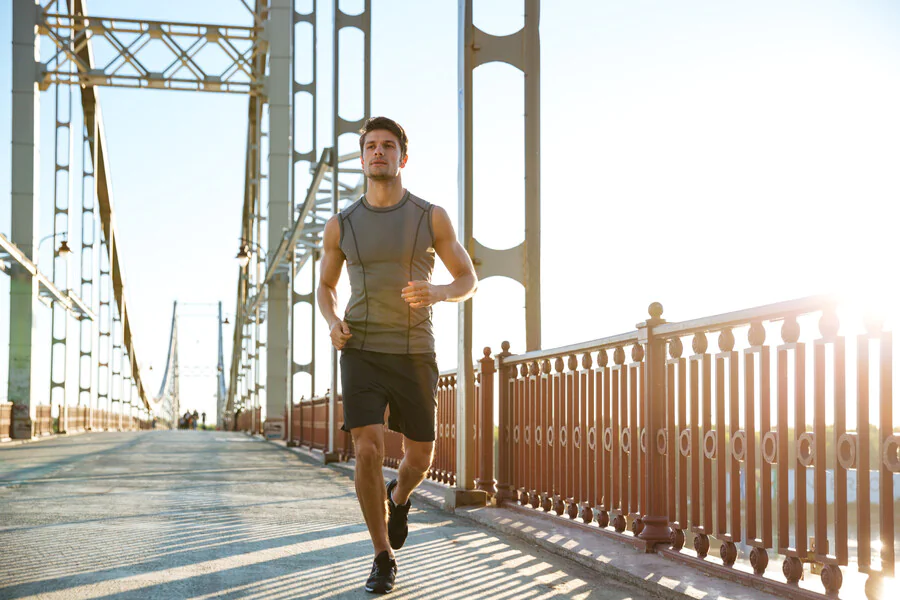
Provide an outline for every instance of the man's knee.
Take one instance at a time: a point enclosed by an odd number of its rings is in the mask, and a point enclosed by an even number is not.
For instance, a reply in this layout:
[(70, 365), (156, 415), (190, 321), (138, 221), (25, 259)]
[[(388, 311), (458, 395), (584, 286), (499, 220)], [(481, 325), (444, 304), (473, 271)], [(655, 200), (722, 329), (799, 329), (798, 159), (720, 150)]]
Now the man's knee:
[(356, 458), (357, 462), (361, 464), (372, 464), (370, 463), (380, 464), (383, 462), (384, 452), (382, 447), (375, 440), (368, 437), (361, 436), (354, 441)]
[(407, 442), (407, 446), (405, 456), (405, 460), (408, 466), (420, 472), (425, 472), (430, 468), (432, 460), (434, 446), (433, 442)]

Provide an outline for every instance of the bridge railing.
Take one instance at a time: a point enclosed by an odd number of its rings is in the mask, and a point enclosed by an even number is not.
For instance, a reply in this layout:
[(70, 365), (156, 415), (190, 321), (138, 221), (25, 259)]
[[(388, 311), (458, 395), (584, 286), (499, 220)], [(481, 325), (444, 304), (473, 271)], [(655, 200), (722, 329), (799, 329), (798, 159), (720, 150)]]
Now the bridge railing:
[(12, 402), (6, 402), (4, 403), (0, 403), (0, 441), (6, 441), (10, 439), (12, 434), (11, 430), (12, 422)]
[(40, 436), (51, 435), (53, 432), (53, 423), (51, 411), (51, 406), (47, 405), (39, 405), (35, 407), (35, 417), (33, 425), (33, 431), (35, 436)]
[[(900, 482), (900, 445), (892, 393), (892, 334), (873, 321), (858, 335), (839, 323), (834, 304), (826, 298), (811, 298), (679, 323), (665, 323), (660, 306), (637, 331), (562, 348), (510, 355), (506, 343), (497, 358), (499, 418), (497, 499), (598, 525), (598, 531), (650, 549), (658, 540), (640, 534), (658, 516), (673, 532), (664, 552), (674, 558), (755, 585), (783, 586), (807, 579), (805, 586), (836, 594), (845, 576), (871, 575), (871, 580), (895, 576)], [(782, 559), (781, 569), (768, 567), (770, 555)], [(710, 351), (708, 337), (715, 335), (718, 351)], [(685, 345), (693, 352), (683, 357)]]
[[(437, 391), (437, 430), (434, 460), (427, 476), (431, 480), (449, 485), (455, 483), (456, 449), (456, 371), (444, 371), (439, 376)], [(293, 404), (290, 444), (323, 451), (327, 446), (328, 397), (315, 397)], [(336, 401), (335, 430), (335, 451), (342, 461), (354, 457), (351, 435), (339, 429), (343, 421), (343, 398), (339, 395)], [(384, 466), (398, 469), (404, 453), (402, 435), (388, 429), (385, 424), (385, 449)], [(388, 423), (389, 409), (385, 413), (385, 423)], [(482, 386), (477, 382), (476, 387), (479, 393)]]
[(260, 406), (255, 408), (252, 408), (241, 410), (237, 417), (236, 427), (238, 431), (254, 434), (262, 434), (261, 414), (261, 410)]

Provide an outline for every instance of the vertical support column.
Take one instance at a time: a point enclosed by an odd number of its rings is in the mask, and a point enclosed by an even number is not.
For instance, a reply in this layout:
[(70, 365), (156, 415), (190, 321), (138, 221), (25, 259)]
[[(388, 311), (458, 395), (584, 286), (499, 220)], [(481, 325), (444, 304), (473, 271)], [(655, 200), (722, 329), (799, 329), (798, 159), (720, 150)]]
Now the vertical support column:
[[(40, 56), (37, 31), (38, 6), (34, 0), (13, 0), (12, 48), (12, 140), (11, 163), (11, 239), (33, 262), (37, 257), (39, 178), (39, 93), (36, 74)], [(8, 400), (14, 404), (28, 406), (31, 421), (35, 415), (37, 381), (32, 361), (36, 337), (34, 322), (38, 282), (26, 271), (14, 265), (11, 272), (9, 313), (10, 333)], [(28, 437), (22, 429), (17, 436), (14, 426), (13, 437)]]
[[(98, 292), (99, 298), (98, 323), (97, 380), (97, 410), (109, 411), (111, 407), (110, 398), (110, 378), (112, 355), (112, 339), (111, 335), (112, 321), (111, 311), (112, 283), (111, 283), (109, 258), (111, 254), (110, 245), (101, 231), (99, 266), (99, 280)], [(102, 428), (108, 429), (108, 422), (104, 418)], [(94, 162), (95, 168), (98, 163)]]
[[(71, 225), (70, 204), (72, 195), (73, 181), (71, 165), (73, 154), (72, 103), (73, 87), (58, 83), (54, 88), (55, 101), (54, 180), (53, 243), (52, 280), (59, 289), (69, 291), (69, 271), (67, 256), (60, 256), (56, 239), (61, 236), (67, 242)], [(58, 433), (64, 433), (67, 429), (68, 405), (67, 383), (68, 349), (67, 343), (69, 319), (66, 308), (55, 302), (51, 307), (50, 405), (58, 404)], [(73, 63), (63, 55), (58, 55), (56, 60), (67, 63), (68, 72), (73, 72)], [(67, 29), (70, 44), (73, 36), (73, 29)], [(61, 72), (63, 65), (58, 63), (57, 67)], [(73, 13), (70, 5), (67, 12)]]
[[(332, 112), (333, 118), (331, 164), (331, 174), (332, 214), (338, 214), (341, 195), (339, 137), (347, 133), (356, 133), (363, 125), (371, 110), (371, 0), (365, 0), (363, 12), (357, 15), (349, 15), (340, 9), (339, 0), (333, 0), (333, 79)], [(360, 30), (364, 35), (363, 79), (363, 117), (356, 121), (348, 121), (340, 116), (340, 31), (347, 27), (354, 27)], [(325, 456), (325, 463), (338, 460), (338, 455), (335, 451), (335, 421), (338, 389), (339, 385), (338, 358), (336, 349), (331, 348), (331, 380), (327, 416), (327, 442)]]
[[(658, 431), (665, 430), (666, 400), (666, 340), (655, 336), (653, 328), (664, 323), (662, 305), (655, 302), (649, 306), (650, 318), (637, 325), (639, 333), (639, 343), (643, 344), (645, 349), (645, 364), (643, 388), (642, 409), (648, 440), (656, 440)], [(665, 457), (654, 443), (648, 443), (645, 458), (644, 480), (641, 482), (646, 500), (646, 514), (642, 516), (643, 528), (638, 537), (647, 542), (646, 550), (653, 553), (656, 543), (670, 543), (671, 533), (667, 514), (666, 497), (667, 483), (665, 479)]]
[[(312, 285), (310, 294), (297, 294), (295, 290), (299, 259), (298, 254), (293, 248), (290, 264), (292, 300), (291, 323), (294, 323), (294, 309), (300, 302), (309, 303), (311, 317), (309, 333), (310, 359), (308, 363), (302, 365), (295, 362), (294, 355), (294, 345), (296, 340), (291, 329), (289, 360), (291, 383), (286, 414), (285, 437), (290, 444), (294, 438), (293, 425), (294, 397), (293, 376), (302, 372), (309, 373), (311, 380), (310, 397), (315, 397), (315, 326), (316, 318), (315, 295), (315, 272), (317, 264), (317, 258), (314, 251), (308, 250), (313, 253), (310, 262)], [(293, 172), (296, 173), (297, 163), (304, 162), (310, 165), (316, 162), (317, 136), (317, 28), (316, 24), (317, 2), (314, 2), (310, 13), (294, 13), (295, 24), (306, 23), (310, 29), (310, 46), (306, 48), (305, 55), (312, 57), (312, 72), (310, 81), (303, 83), (293, 80), (292, 98), (294, 99), (293, 124), (296, 132), (297, 110), (296, 94), (301, 93), (309, 94), (311, 101), (311, 109), (308, 122), (311, 138), (309, 148), (304, 151), (297, 150), (297, 139), (293, 139)], [(292, 190), (292, 219), (296, 219), (296, 178)], [(293, 50), (295, 62), (297, 57), (296, 26), (292, 31), (294, 37)], [(317, 207), (315, 201), (310, 212), (314, 220)]]
[[(122, 340), (122, 320), (116, 309), (115, 305), (112, 306), (113, 318), (111, 332), (112, 345), (111, 362), (111, 370), (110, 409), (114, 416), (115, 429), (121, 430), (121, 416), (124, 409), (122, 405), (122, 368), (124, 361), (124, 354)], [(118, 407), (117, 415), (113, 407)]]
[[(293, 166), (294, 162), (293, 127), (294, 82), (293, 43), (294, 15), (293, 0), (272, 0), (268, 14), (267, 31), (269, 35), (269, 73), (267, 81), (267, 91), (269, 102), (269, 178), (267, 223), (268, 229), (267, 249), (274, 252), (293, 223)], [(266, 391), (266, 438), (282, 439), (284, 432), (284, 418), (290, 398), (291, 370), (291, 356), (292, 268), (271, 277), (267, 288)]]
[[(97, 162), (97, 122), (95, 116), (94, 103), (83, 107), (84, 119), (82, 150), (82, 180), (81, 193), (82, 199), (80, 264), (79, 268), (81, 297), (90, 307), (94, 308), (94, 248), (96, 241), (97, 221), (95, 211), (96, 186), (95, 169)], [(79, 324), (79, 353), (78, 406), (88, 406), (88, 414), (93, 415), (93, 403), (94, 395), (93, 384), (95, 332), (95, 325), (91, 319), (80, 319)], [(85, 423), (86, 430), (92, 428), (93, 422)]]
[[(459, 304), (458, 313), (458, 363), (456, 417), (457, 428), (456, 461), (456, 490), (451, 489), (447, 498), (448, 504), (453, 506), (471, 503), (483, 504), (486, 499), (483, 493), (474, 493), (474, 475), (476, 455), (472, 433), (474, 427), (475, 399), (473, 357), (473, 300), (469, 299)], [(458, 188), (459, 192), (458, 211), (458, 237), (461, 244), (472, 254), (474, 240), (473, 233), (473, 158), (472, 145), (473, 123), (473, 105), (472, 74), (476, 66), (474, 45), (473, 0), (459, 0), (459, 71), (458, 75), (459, 111), (458, 125), (459, 145)]]
[[(525, 20), (523, 29), (509, 36), (493, 36), (478, 29), (473, 22), (473, 0), (459, 0), (459, 130), (459, 209), (458, 238), (473, 259), (479, 277), (504, 276), (516, 279), (525, 287), (526, 309), (526, 351), (537, 350), (541, 345), (540, 322), (540, 79), (539, 0), (525, 0)], [(481, 65), (493, 61), (504, 62), (521, 70), (524, 74), (525, 120), (525, 241), (517, 247), (502, 250), (493, 250), (482, 245), (474, 238), (473, 217), (473, 70)], [(457, 423), (460, 431), (471, 432), (474, 421), (474, 380), (472, 344), (473, 303), (471, 299), (459, 305), (459, 318)], [(473, 442), (468, 434), (457, 438), (457, 487), (461, 490), (472, 490), (475, 464)]]
[(541, 333), (541, 217), (540, 184), (541, 165), (540, 158), (540, 40), (539, 32), (540, 14), (540, 0), (525, 0), (524, 31), (524, 103), (525, 205), (525, 253), (524, 276), (526, 320), (526, 352), (542, 348)]

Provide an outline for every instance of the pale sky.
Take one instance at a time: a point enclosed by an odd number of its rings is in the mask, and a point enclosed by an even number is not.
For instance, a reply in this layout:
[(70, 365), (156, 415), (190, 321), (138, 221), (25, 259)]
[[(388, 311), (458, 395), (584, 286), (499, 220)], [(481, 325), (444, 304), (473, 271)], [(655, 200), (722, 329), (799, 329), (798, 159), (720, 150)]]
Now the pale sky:
[[(849, 293), (879, 307), (896, 306), (898, 241), (894, 204), (900, 196), (900, 37), (900, 5), (887, 0), (717, 2), (713, 0), (641, 1), (544, 1), (541, 12), (542, 258), (543, 346), (549, 348), (628, 331), (645, 318), (649, 302), (661, 301), (669, 320), (682, 320), (820, 293)], [(172, 301), (223, 304), (233, 314), (244, 168), (247, 98), (235, 95), (102, 88), (101, 92), (128, 300), (148, 391), (156, 393), (165, 357)], [(411, 191), (457, 215), (457, 2), (374, 0), (372, 114), (390, 115), (406, 128), (412, 144), (403, 182)], [(489, 63), (475, 72), (475, 237), (490, 248), (512, 247), (523, 240), (522, 75), (509, 66)], [(483, 281), (475, 301), (475, 350), (509, 340), (514, 352), (524, 349), (524, 294), (516, 282), (495, 278)], [(237, 0), (130, 2), (91, 0), (90, 14), (200, 22), (247, 23), (246, 11)], [(10, 0), (0, 0), (0, 232), (10, 232)], [(214, 367), (216, 356), (215, 306), (188, 306), (180, 325), (182, 365)], [(319, 0), (319, 151), (331, 143), (331, 3)], [(41, 96), (41, 236), (52, 231), (53, 89)], [(522, 26), (522, 1), (476, 1), (475, 24), (489, 33), (508, 34)], [(456, 365), (456, 305), (441, 305), (435, 311), (439, 368)], [(215, 413), (212, 375), (182, 381), (182, 407)], [(0, 278), (0, 401), (7, 395), (8, 277)], [(48, 365), (50, 311), (39, 308), (37, 325), (46, 344), (38, 350), (42, 365)], [(327, 343), (320, 319), (318, 394), (327, 387)], [(362, 117), (359, 91), (347, 85), (346, 118)], [(298, 310), (298, 358), (305, 361), (306, 317)], [(362, 1), (341, 3), (346, 12), (357, 12)], [(45, 243), (40, 256), (49, 266), (50, 244)], [(231, 330), (226, 331), (226, 363), (230, 357)], [(447, 282), (446, 271), (437, 271), (436, 282)]]

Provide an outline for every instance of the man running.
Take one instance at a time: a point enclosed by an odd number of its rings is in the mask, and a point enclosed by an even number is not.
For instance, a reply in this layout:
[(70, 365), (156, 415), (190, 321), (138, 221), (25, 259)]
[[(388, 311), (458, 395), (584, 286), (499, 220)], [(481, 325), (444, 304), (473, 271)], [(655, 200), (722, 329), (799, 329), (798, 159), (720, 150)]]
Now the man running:
[[(434, 444), (438, 371), (435, 354), (431, 306), (442, 301), (461, 302), (476, 291), (477, 280), (471, 259), (458, 241), (446, 211), (411, 194), (402, 186), (401, 173), (407, 162), (408, 137), (401, 126), (387, 117), (368, 118), (360, 134), (361, 164), (368, 183), (367, 194), (330, 219), (325, 226), (320, 281), (317, 291), (318, 306), (328, 324), (333, 345), (342, 352), (340, 360), (344, 418), (342, 429), (352, 434), (356, 456), (355, 481), (357, 495), (374, 547), (375, 559), (365, 590), (375, 593), (391, 592), (398, 569), (393, 550), (401, 548), (408, 534), (407, 519), (412, 491), (422, 482), (431, 464)], [(383, 428), (385, 408), (389, 407), (389, 429), (402, 433), (405, 451), (398, 477), (385, 486), (382, 471), (384, 452)], [(336, 288), (345, 260), (352, 289), (343, 320), (338, 316)], [(454, 278), (448, 286), (431, 284), (435, 252)]]

